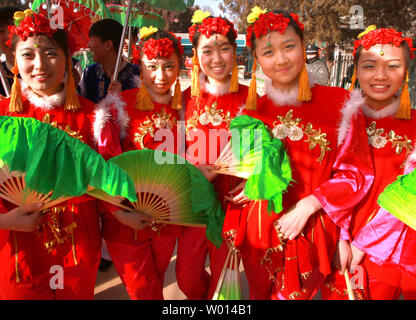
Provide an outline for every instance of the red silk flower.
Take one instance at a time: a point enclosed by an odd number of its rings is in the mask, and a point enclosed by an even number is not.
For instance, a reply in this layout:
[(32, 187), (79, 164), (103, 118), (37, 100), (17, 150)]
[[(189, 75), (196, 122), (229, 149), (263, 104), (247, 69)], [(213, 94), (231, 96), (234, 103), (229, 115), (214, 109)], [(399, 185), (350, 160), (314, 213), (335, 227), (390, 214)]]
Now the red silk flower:
[(237, 37), (237, 32), (234, 27), (234, 24), (230, 22), (230, 25), (225, 19), (218, 17), (208, 17), (203, 20), (201, 24), (195, 24), (189, 28), (189, 38), (192, 40), (196, 32), (200, 32), (201, 34), (205, 35), (206, 38), (210, 38), (211, 34), (218, 33), (226, 36), (231, 29), (234, 33), (235, 37)]
[[(258, 19), (247, 28), (246, 41), (248, 46), (252, 47), (251, 41), (253, 33), (255, 34), (255, 38), (257, 39), (267, 34), (271, 31), (277, 31), (283, 34), (286, 30), (291, 20), (282, 14), (276, 14), (271, 11), (268, 12), (260, 15)], [(299, 27), (303, 33), (304, 30), (304, 24), (300, 23), (298, 15), (290, 12), (290, 15)]]
[(399, 32), (392, 28), (389, 29), (385, 28), (381, 28), (369, 32), (359, 40), (354, 41), (354, 48), (353, 53), (354, 57), (359, 46), (363, 46), (367, 51), (371, 47), (377, 44), (391, 44), (398, 47), (405, 41), (409, 46), (412, 60), (415, 56), (412, 52), (416, 50), (413, 46), (412, 39), (407, 37), (404, 37), (401, 32)]

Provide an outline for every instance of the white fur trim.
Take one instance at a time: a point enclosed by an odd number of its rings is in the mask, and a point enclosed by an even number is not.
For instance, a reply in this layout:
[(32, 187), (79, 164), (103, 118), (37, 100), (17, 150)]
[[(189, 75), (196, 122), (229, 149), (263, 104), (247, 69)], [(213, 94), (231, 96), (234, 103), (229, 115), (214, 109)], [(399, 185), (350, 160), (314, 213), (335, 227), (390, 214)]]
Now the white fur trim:
[(375, 110), (371, 108), (367, 105), (365, 103), (362, 107), (362, 110), (365, 116), (369, 118), (376, 119), (381, 119), (387, 117), (392, 116), (396, 114), (399, 108), (400, 104), (400, 98), (396, 97), (394, 101), (392, 103), (385, 107), (381, 109), (377, 110)]
[(22, 94), (36, 107), (41, 109), (45, 111), (53, 110), (57, 106), (63, 106), (65, 102), (65, 86), (63, 86), (63, 89), (59, 92), (50, 96), (40, 96), (33, 92), (32, 90), (23, 80), (19, 79), (22, 90)]
[(101, 134), (103, 129), (104, 128), (106, 123), (110, 120), (111, 116), (111, 114), (109, 110), (110, 109), (106, 102), (104, 98), (99, 104), (97, 104), (94, 112), (93, 123), (93, 135), (96, 142), (100, 141)]
[(210, 84), (207, 80), (206, 75), (202, 72), (200, 72), (199, 77), (199, 83), (202, 90), (209, 93), (210, 94), (216, 96), (221, 96), (229, 93), (230, 91), (230, 85), (231, 81), (229, 79), (227, 82), (220, 85), (219, 86), (215, 85), (215, 86)]
[(118, 95), (109, 95), (109, 100), (111, 103), (113, 107), (117, 112), (117, 118), (116, 120), (120, 128), (120, 135), (121, 139), (124, 139), (127, 135), (127, 128), (129, 127), (130, 119), (130, 118), (126, 109), (127, 104), (121, 99), (120, 95), (116, 94)]
[(342, 144), (345, 139), (350, 128), (350, 123), (352, 118), (357, 112), (365, 103), (365, 99), (360, 90), (353, 90), (349, 98), (345, 103), (341, 111), (342, 117), (338, 130), (338, 146)]
[[(273, 86), (272, 81), (268, 76), (264, 76), (265, 82), (265, 93), (269, 99), (273, 101), (275, 105), (280, 106), (299, 106), (303, 104), (298, 100), (298, 96), (299, 88), (298, 84), (292, 88), (288, 91), (284, 91), (280, 89), (277, 89)], [(309, 84), (310, 88), (313, 88), (315, 85), (315, 78), (312, 73), (308, 72)]]

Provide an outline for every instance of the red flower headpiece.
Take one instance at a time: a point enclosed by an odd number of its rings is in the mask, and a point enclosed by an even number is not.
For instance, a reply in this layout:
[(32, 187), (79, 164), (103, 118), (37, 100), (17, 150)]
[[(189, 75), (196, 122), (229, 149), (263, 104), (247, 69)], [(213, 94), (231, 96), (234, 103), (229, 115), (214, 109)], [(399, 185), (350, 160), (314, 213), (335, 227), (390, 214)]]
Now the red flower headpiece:
[(413, 46), (412, 39), (407, 37), (404, 37), (401, 32), (399, 32), (392, 28), (389, 29), (385, 28), (378, 29), (372, 30), (365, 34), (361, 39), (354, 41), (354, 46), (353, 55), (355, 56), (357, 50), (359, 46), (363, 46), (367, 51), (371, 47), (377, 44), (391, 44), (399, 48), (403, 42), (407, 42), (410, 49), (410, 53), (411, 59), (415, 58), (414, 52), (416, 50)]
[(29, 15), (27, 13), (23, 19), (15, 20), (15, 26), (8, 26), (10, 32), (9, 39), (6, 44), (11, 48), (11, 40), (14, 34), (18, 35), (24, 42), (29, 37), (40, 34), (45, 35), (50, 38), (58, 29), (56, 28), (51, 28), (50, 22), (44, 15), (35, 13), (32, 10)]
[[(169, 58), (175, 50), (173, 41), (169, 38), (155, 39), (151, 38), (147, 40), (143, 38), (138, 46), (143, 50), (143, 52), (149, 60), (155, 59), (156, 57), (160, 57)], [(184, 54), (184, 49), (181, 43), (181, 38), (176, 36), (172, 33), (171, 33), (177, 40), (179, 52), (180, 56)], [(140, 54), (140, 50), (136, 50), (136, 54)], [(139, 60), (136, 58), (137, 62)]]
[[(272, 31), (277, 31), (283, 34), (286, 30), (291, 20), (282, 14), (276, 14), (271, 11), (264, 13), (260, 14), (256, 20), (247, 28), (246, 41), (248, 46), (252, 47), (251, 39), (254, 32), (256, 39), (257, 39), (267, 34)], [(304, 24), (300, 23), (298, 15), (290, 12), (290, 15), (299, 27), (303, 33), (304, 30)]]
[(209, 39), (212, 34), (217, 33), (221, 34), (225, 36), (229, 33), (230, 29), (234, 34), (237, 39), (237, 32), (234, 27), (234, 23), (228, 22), (224, 19), (219, 17), (208, 17), (203, 20), (202, 23), (195, 24), (189, 28), (189, 38), (192, 40), (196, 32), (198, 32), (204, 35)]

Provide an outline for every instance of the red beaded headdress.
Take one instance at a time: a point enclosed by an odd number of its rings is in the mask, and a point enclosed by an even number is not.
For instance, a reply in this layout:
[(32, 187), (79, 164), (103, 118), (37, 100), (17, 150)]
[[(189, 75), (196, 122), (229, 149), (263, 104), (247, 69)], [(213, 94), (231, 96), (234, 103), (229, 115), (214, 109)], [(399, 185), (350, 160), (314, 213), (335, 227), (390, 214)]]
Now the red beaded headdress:
[[(168, 38), (156, 39), (153, 38), (147, 39), (149, 36), (158, 31), (158, 29), (151, 26), (150, 28), (145, 27), (140, 30), (140, 36), (141, 42), (140, 40), (139, 46), (148, 59), (151, 60), (157, 57), (169, 58), (175, 50), (174, 45), (172, 40)], [(181, 43), (181, 38), (176, 36), (172, 33), (170, 33), (173, 37), (177, 39), (179, 54), (182, 55), (184, 54), (184, 49)]]
[(413, 59), (415, 56), (413, 51), (416, 51), (416, 48), (413, 47), (412, 39), (404, 36), (399, 32), (392, 28), (382, 28), (378, 29), (374, 26), (370, 26), (367, 30), (359, 35), (359, 40), (354, 41), (354, 48), (353, 55), (355, 56), (356, 51), (359, 46), (363, 46), (367, 50), (371, 47), (377, 44), (392, 44), (397, 47), (401, 46), (403, 42), (407, 43), (410, 49), (411, 58)]
[[(412, 39), (402, 35), (402, 33), (392, 28), (383, 28), (377, 29), (376, 25), (371, 25), (363, 32), (358, 35), (358, 40), (354, 41), (354, 47), (353, 54), (355, 57), (357, 49), (361, 46), (367, 50), (373, 46), (379, 44), (384, 45), (391, 44), (399, 48), (404, 42), (407, 43), (410, 50), (410, 55), (411, 59), (415, 58), (414, 52), (416, 50), (413, 46)], [(408, 89), (408, 83), (409, 79), (407, 70), (404, 85), (401, 91), (400, 102), (400, 106), (398, 111), (395, 116), (397, 119), (411, 119), (411, 104)], [(356, 68), (355, 66), (351, 82), (350, 92), (355, 88), (356, 76)], [(384, 55), (383, 49), (381, 50), (379, 55)]]
[[(51, 25), (50, 20), (41, 14), (34, 13), (32, 10), (28, 9), (23, 12), (19, 11), (14, 13), (14, 26), (8, 26), (10, 32), (8, 41), (6, 44), (11, 47), (11, 42), (14, 35), (16, 35), (25, 41), (30, 37), (37, 35), (44, 35), (51, 39), (54, 33), (58, 31), (58, 28), (52, 28)], [(75, 84), (72, 73), (72, 59), (68, 58), (68, 77), (66, 85), (66, 92), (64, 109), (67, 111), (75, 111), (81, 108), (75, 87)], [(20, 83), (18, 77), (19, 72), (16, 61), (12, 71), (15, 75), (11, 93), (11, 97), (9, 105), (9, 112), (22, 112), (23, 110), (22, 95)], [(69, 48), (71, 48), (70, 37), (68, 37)]]
[[(283, 14), (279, 13), (275, 13), (266, 9), (262, 10), (259, 6), (255, 6), (247, 17), (247, 21), (249, 24), (246, 35), (246, 42), (248, 47), (252, 48), (252, 37), (254, 33), (256, 39), (268, 34), (272, 31), (276, 31), (282, 34), (284, 34), (291, 20)], [(299, 87), (298, 100), (303, 102), (311, 100), (312, 96), (309, 84), (308, 74), (306, 69), (306, 65), (304, 65), (299, 76)], [(250, 83), (249, 91), (246, 103), (246, 108), (250, 110), (255, 110), (257, 107), (257, 91), (255, 74), (257, 67), (256, 59), (254, 58), (252, 73), (252, 79)], [(294, 22), (295, 22), (303, 34), (304, 26), (299, 20), (299, 16), (293, 13), (289, 13)], [(304, 59), (306, 62), (306, 54), (304, 51)]]
[[(237, 38), (237, 32), (232, 22), (220, 17), (211, 17), (210, 11), (203, 12), (200, 10), (196, 10), (191, 21), (193, 24), (189, 29), (189, 38), (192, 42), (196, 32), (199, 32), (207, 38), (209, 38), (214, 34), (221, 34), (226, 37), (230, 31), (234, 33), (235, 38)], [(191, 95), (195, 97), (200, 97), (199, 74), (200, 69), (199, 62), (195, 49), (194, 48), (193, 67), (191, 77)], [(234, 64), (231, 76), (230, 87), (230, 92), (238, 92), (238, 67), (236, 61), (236, 53), (235, 55)]]

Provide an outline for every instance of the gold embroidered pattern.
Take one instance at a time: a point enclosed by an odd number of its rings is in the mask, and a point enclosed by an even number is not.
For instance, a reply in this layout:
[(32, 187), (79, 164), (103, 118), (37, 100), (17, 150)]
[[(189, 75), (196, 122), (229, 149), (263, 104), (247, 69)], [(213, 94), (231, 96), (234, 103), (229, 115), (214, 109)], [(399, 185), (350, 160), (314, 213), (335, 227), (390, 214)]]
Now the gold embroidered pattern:
[(205, 126), (211, 124), (214, 126), (220, 126), (224, 122), (225, 122), (228, 130), (231, 121), (231, 117), (230, 112), (223, 113), (225, 112), (221, 109), (218, 109), (217, 100), (210, 106), (206, 106), (200, 111), (200, 115), (196, 110), (191, 118), (187, 120), (186, 131), (187, 135), (191, 130), (196, 130), (199, 121), (200, 124)]
[(282, 140), (288, 137), (292, 141), (300, 141), (304, 135), (307, 135), (307, 139), (303, 141), (309, 143), (309, 149), (312, 150), (318, 145), (320, 148), (321, 153), (317, 161), (320, 162), (324, 159), (326, 152), (333, 150), (329, 147), (330, 143), (327, 139), (326, 133), (322, 133), (321, 129), (317, 130), (312, 127), (314, 126), (310, 123), (308, 123), (305, 128), (301, 123), (301, 118), (293, 118), (293, 110), (289, 110), (285, 117), (278, 116), (279, 121), (275, 121), (273, 124), (273, 129), (272, 131), (275, 138)]
[[(73, 234), (73, 230), (78, 226), (74, 221), (69, 225), (63, 228), (59, 224), (60, 216), (64, 214), (67, 208), (63, 206), (58, 206), (56, 207), (50, 208), (43, 211), (44, 214), (48, 215), (51, 221), (47, 221), (44, 225), (48, 227), (52, 234), (53, 239), (45, 242), (44, 245), (48, 252), (49, 253), (61, 244), (65, 243)], [(40, 230), (38, 227), (38, 231)]]
[(67, 125), (63, 128), (62, 126), (58, 125), (57, 121), (51, 121), (51, 117), (49, 114), (45, 114), (42, 120), (43, 123), (46, 123), (51, 125), (53, 127), (62, 130), (70, 136), (79, 140), (82, 142), (84, 142), (83, 140), (83, 136), (79, 133), (81, 132), (74, 131), (72, 130), (70, 125)]
[(147, 117), (145, 121), (138, 126), (138, 132), (134, 133), (135, 138), (132, 142), (139, 143), (141, 148), (143, 149), (147, 148), (144, 145), (144, 138), (148, 133), (153, 139), (156, 129), (167, 129), (171, 130), (176, 122), (176, 118), (172, 118), (172, 114), (166, 113), (166, 108), (162, 108), (161, 112), (153, 114), (151, 118)]
[(403, 168), (406, 160), (408, 156), (413, 149), (412, 142), (405, 134), (403, 138), (399, 135), (397, 135), (392, 129), (386, 136), (385, 130), (381, 128), (377, 129), (376, 121), (372, 121), (367, 129), (368, 138), (369, 140), (369, 144), (375, 148), (380, 149), (385, 147), (390, 141), (393, 149), (395, 149), (396, 154), (399, 155), (403, 152), (403, 149), (406, 149), (406, 153), (403, 161), (400, 168)]

